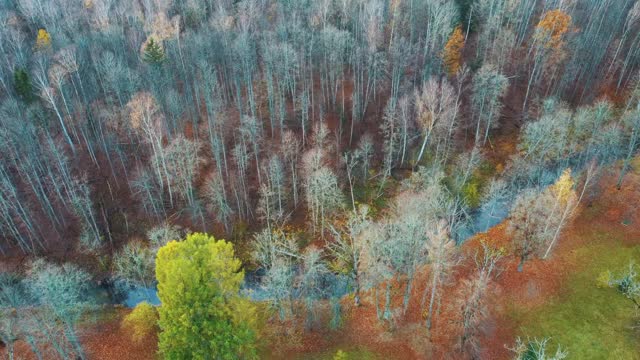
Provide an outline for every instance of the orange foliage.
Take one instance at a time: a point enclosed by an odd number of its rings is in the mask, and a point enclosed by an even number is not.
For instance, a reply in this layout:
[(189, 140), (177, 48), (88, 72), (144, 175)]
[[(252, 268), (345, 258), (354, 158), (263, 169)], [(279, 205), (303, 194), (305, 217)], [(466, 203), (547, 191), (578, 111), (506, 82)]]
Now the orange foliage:
[(548, 48), (561, 48), (564, 34), (568, 32), (570, 28), (572, 19), (571, 16), (559, 9), (558, 9), (545, 12), (536, 27), (536, 35), (537, 39), (545, 42), (544, 46)]
[(461, 26), (457, 26), (454, 30), (445, 46), (442, 56), (445, 64), (446, 69), (449, 75), (455, 75), (461, 67), (462, 50), (464, 46), (464, 38)]

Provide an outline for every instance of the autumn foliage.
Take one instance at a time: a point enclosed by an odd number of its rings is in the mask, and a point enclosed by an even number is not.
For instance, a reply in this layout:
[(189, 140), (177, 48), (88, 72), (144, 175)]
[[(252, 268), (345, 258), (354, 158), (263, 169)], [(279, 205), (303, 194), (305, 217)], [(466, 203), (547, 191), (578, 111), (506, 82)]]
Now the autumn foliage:
[(544, 42), (544, 46), (548, 48), (552, 48), (556, 49), (562, 47), (563, 39), (564, 35), (569, 31), (572, 20), (571, 16), (559, 9), (555, 9), (547, 12), (543, 14), (541, 19), (536, 27), (536, 38), (539, 40)]
[(442, 56), (448, 74), (453, 75), (457, 73), (461, 66), (462, 50), (464, 46), (464, 37), (461, 26), (457, 26), (454, 30), (445, 46)]
[(39, 29), (37, 35), (35, 48), (38, 50), (48, 49), (51, 45), (51, 38), (49, 33), (44, 29)]

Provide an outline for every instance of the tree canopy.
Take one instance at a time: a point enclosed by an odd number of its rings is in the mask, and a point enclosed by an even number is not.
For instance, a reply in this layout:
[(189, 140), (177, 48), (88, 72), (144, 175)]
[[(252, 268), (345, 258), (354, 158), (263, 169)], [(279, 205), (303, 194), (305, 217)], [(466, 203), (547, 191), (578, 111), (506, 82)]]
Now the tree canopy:
[(240, 294), (240, 287), (244, 279), (244, 273), (241, 269), (241, 262), (235, 257), (233, 245), (223, 240), (217, 240), (203, 233), (189, 234), (184, 241), (172, 241), (159, 249), (156, 261), (156, 275), (158, 282), (158, 294), (162, 304), (159, 309), (160, 320), (159, 351), (165, 359), (250, 359), (255, 357), (254, 309), (247, 299)]

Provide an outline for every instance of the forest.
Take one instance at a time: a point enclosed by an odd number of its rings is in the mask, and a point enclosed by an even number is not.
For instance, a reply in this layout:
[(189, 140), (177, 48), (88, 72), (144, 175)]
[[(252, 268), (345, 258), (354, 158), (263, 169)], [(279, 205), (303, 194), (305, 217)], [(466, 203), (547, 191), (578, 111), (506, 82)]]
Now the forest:
[(517, 360), (640, 359), (640, 23), (640, 0), (0, 0), (0, 359), (212, 359), (513, 359)]

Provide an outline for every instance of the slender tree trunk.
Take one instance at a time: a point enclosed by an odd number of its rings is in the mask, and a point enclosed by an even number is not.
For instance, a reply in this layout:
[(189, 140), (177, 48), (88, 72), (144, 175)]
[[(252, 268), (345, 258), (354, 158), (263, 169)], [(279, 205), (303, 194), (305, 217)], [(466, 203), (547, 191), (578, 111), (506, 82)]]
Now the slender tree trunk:
[(633, 156), (634, 151), (637, 140), (637, 131), (634, 129), (632, 133), (632, 138), (630, 141), (628, 151), (623, 164), (616, 186), (619, 191), (622, 185), (623, 179), (630, 165), (631, 159)]
[(551, 242), (544, 255), (541, 259), (546, 259), (550, 253), (550, 252), (552, 248), (555, 244), (557, 240), (561, 230), (563, 227), (567, 216), (569, 215), (570, 211), (569, 206), (567, 206), (564, 211), (562, 216), (560, 222), (557, 227)]
[(374, 302), (376, 310), (376, 315), (378, 319), (378, 320), (382, 320), (382, 315), (380, 309), (378, 297), (378, 286), (374, 286)]
[(355, 285), (354, 298), (354, 305), (357, 307), (361, 306), (360, 305), (360, 285), (359, 274), (356, 272), (354, 272), (354, 281)]
[(385, 305), (384, 309), (383, 318), (388, 321), (391, 317), (391, 309), (390, 311), (391, 305), (391, 281), (390, 278), (387, 282), (385, 292)]
[(426, 322), (426, 326), (428, 330), (431, 330), (432, 324), (432, 320), (434, 304), (436, 298), (436, 294), (438, 285), (438, 278), (440, 277), (434, 274), (433, 278), (432, 276), (431, 293), (428, 312)]
[(526, 256), (524, 254), (520, 256), (520, 261), (518, 265), (517, 270), (518, 272), (522, 272), (523, 271), (523, 267), (526, 260)]
[(403, 299), (403, 314), (406, 314), (408, 308), (409, 302), (411, 295), (414, 275), (412, 271), (408, 276), (407, 282)]

